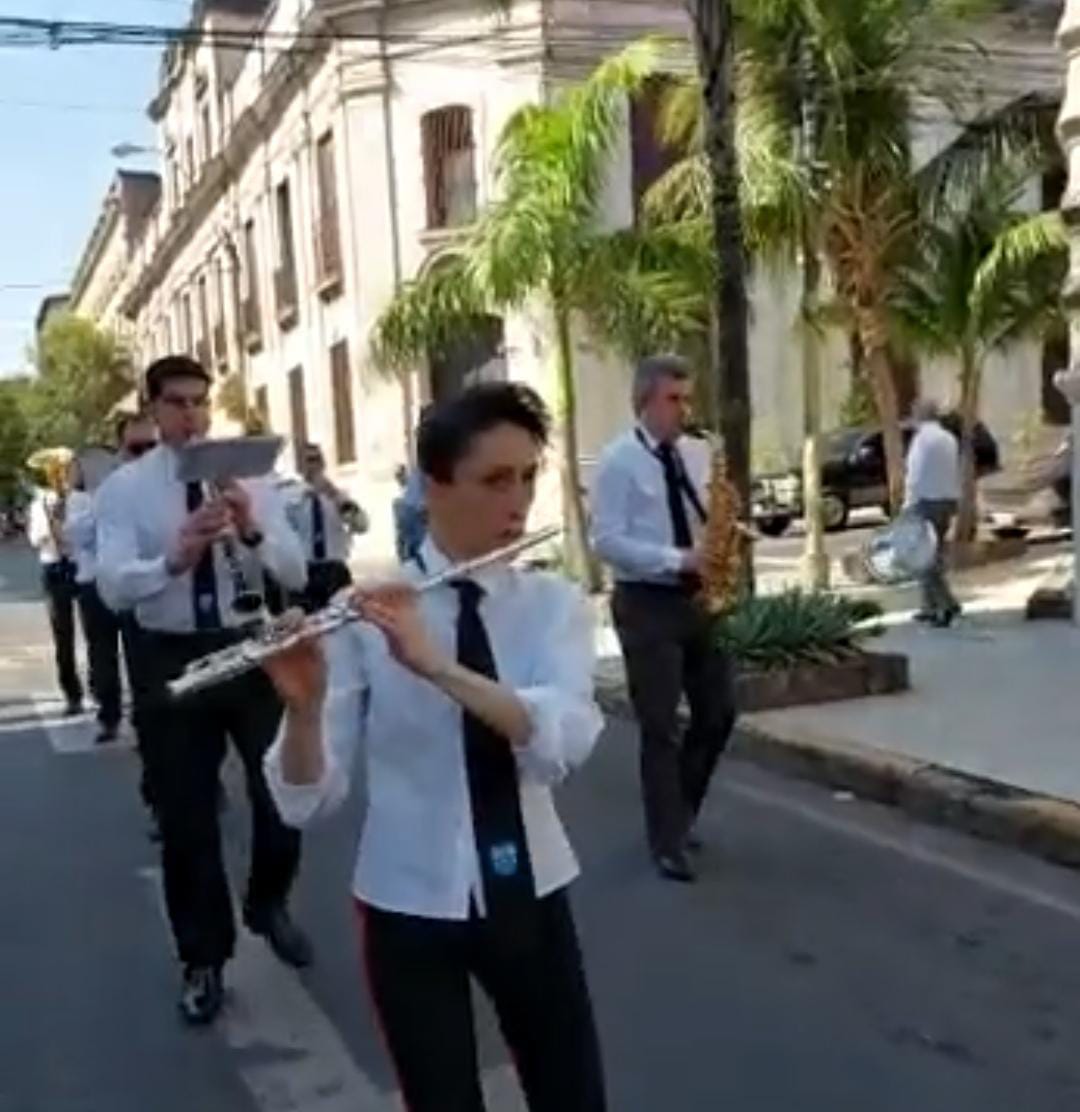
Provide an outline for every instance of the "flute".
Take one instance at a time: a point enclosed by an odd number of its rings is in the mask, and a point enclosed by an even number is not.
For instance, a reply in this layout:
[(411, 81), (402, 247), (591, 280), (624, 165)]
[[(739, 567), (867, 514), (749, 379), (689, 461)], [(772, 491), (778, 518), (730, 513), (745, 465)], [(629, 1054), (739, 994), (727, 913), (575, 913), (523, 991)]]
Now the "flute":
[[(207, 689), (256, 669), (267, 659), (283, 652), (308, 639), (322, 637), (346, 625), (362, 620), (362, 615), (345, 600), (333, 603), (309, 616), (295, 629), (272, 623), (255, 635), (189, 663), (182, 674), (166, 684), (170, 695), (179, 698)], [(456, 564), (413, 585), (416, 591), (422, 593), (500, 562), (512, 559), (524, 552), (554, 538), (562, 531), (560, 526), (552, 526), (530, 534), (487, 554)]]

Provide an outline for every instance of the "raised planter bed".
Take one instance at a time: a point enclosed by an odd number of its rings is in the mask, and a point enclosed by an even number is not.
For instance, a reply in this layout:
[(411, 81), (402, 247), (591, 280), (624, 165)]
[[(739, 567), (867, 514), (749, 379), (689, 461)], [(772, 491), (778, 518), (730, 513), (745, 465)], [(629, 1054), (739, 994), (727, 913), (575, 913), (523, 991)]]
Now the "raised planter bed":
[[(748, 713), (897, 693), (910, 688), (908, 657), (895, 653), (863, 652), (837, 663), (806, 663), (787, 668), (764, 671), (741, 671), (736, 679), (737, 702), (740, 712)], [(632, 710), (621, 673), (597, 677), (597, 691), (605, 710), (632, 717)]]
[(861, 652), (851, 658), (835, 663), (806, 663), (783, 669), (741, 672), (736, 679), (738, 708), (746, 713), (804, 705), (810, 705), (906, 691), (910, 687), (908, 657), (894, 653)]

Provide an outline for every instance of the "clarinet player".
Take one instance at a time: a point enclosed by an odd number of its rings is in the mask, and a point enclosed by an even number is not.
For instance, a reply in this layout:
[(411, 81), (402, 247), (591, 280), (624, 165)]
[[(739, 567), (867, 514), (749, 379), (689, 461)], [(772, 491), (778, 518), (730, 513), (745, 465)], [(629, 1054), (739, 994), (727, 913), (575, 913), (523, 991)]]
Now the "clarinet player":
[[(224, 1002), (223, 969), (234, 948), (235, 928), (217, 824), (219, 771), (229, 740), (236, 747), (245, 769), (253, 823), (250, 870), (243, 920), (287, 964), (300, 968), (311, 961), (310, 943), (288, 914), (287, 900), (301, 857), (299, 834), (281, 822), (267, 788), (261, 762), (278, 728), (282, 707), (265, 675), (257, 671), (189, 701), (169, 703), (164, 686), (190, 661), (239, 640), (251, 614), (241, 610), (235, 559), (257, 576), (261, 566), (288, 589), (301, 590), (305, 580), (305, 558), (276, 491), (264, 480), (226, 483), (216, 495), (177, 478), (177, 451), (189, 442), (206, 436), (209, 424), (209, 377), (200, 364), (184, 356), (168, 356), (152, 364), (146, 372), (146, 391), (160, 437), (159, 446), (110, 476), (98, 493), (99, 588), (113, 610), (133, 609), (138, 628), (145, 694), (146, 762), (162, 835), (162, 859), (167, 909), (182, 968), (180, 1013), (191, 1025), (212, 1022)], [(233, 560), (223, 550), (226, 537), (233, 546)]]
[[(735, 721), (732, 661), (712, 643), (709, 618), (695, 597), (701, 584), (701, 536), (705, 525), (710, 457), (707, 445), (684, 435), (692, 396), (692, 374), (684, 359), (667, 355), (645, 358), (636, 369), (632, 396), (637, 425), (607, 446), (599, 462), (592, 492), (593, 537), (597, 553), (614, 568), (613, 619), (623, 652), (630, 695), (641, 733), (640, 774), (648, 845), (660, 876), (683, 884), (696, 881), (696, 871), (688, 853), (701, 847), (694, 827), (720, 754), (726, 745)], [(691, 719), (684, 737), (679, 727), (678, 706), (685, 692)]]
[(409, 1112), (483, 1112), (470, 988), (474, 979), (492, 1000), (532, 1112), (602, 1112), (605, 1103), (598, 1041), (567, 890), (578, 869), (553, 803), (551, 789), (588, 756), (603, 723), (592, 695), (593, 631), (586, 602), (574, 587), (556, 576), (496, 566), (419, 594), (409, 584), (505, 546), (524, 533), (549, 420), (540, 398), (518, 383), (484, 383), (427, 412), (417, 436), (431, 529), (400, 583), (382, 590), (358, 588), (352, 599), (367, 621), (340, 629), (324, 643), (306, 641), (266, 664), (288, 708), (282, 733), (267, 759), (268, 780), (284, 816), (299, 825), (343, 802), (349, 790), (350, 766), (359, 749), (366, 760), (368, 806), (353, 879), (371, 993)]

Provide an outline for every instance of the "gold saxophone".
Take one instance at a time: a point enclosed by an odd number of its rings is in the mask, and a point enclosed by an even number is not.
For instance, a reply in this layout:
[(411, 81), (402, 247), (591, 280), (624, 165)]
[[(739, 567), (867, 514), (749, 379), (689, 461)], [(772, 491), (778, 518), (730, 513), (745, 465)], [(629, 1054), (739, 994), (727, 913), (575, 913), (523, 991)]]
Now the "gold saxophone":
[(719, 616), (735, 608), (742, 597), (744, 548), (751, 536), (741, 520), (742, 504), (738, 493), (728, 477), (722, 447), (714, 440), (708, 495), (708, 515), (702, 539), (701, 586), (699, 600), (710, 616)]

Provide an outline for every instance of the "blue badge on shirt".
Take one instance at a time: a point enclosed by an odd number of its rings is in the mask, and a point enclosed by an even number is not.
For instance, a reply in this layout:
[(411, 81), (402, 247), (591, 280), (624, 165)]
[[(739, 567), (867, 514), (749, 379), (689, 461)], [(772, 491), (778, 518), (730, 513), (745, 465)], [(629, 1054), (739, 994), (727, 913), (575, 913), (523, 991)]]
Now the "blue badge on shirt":
[(493, 845), (490, 850), (491, 866), (495, 875), (505, 878), (514, 875), (518, 869), (518, 848), (513, 842), (505, 842)]

